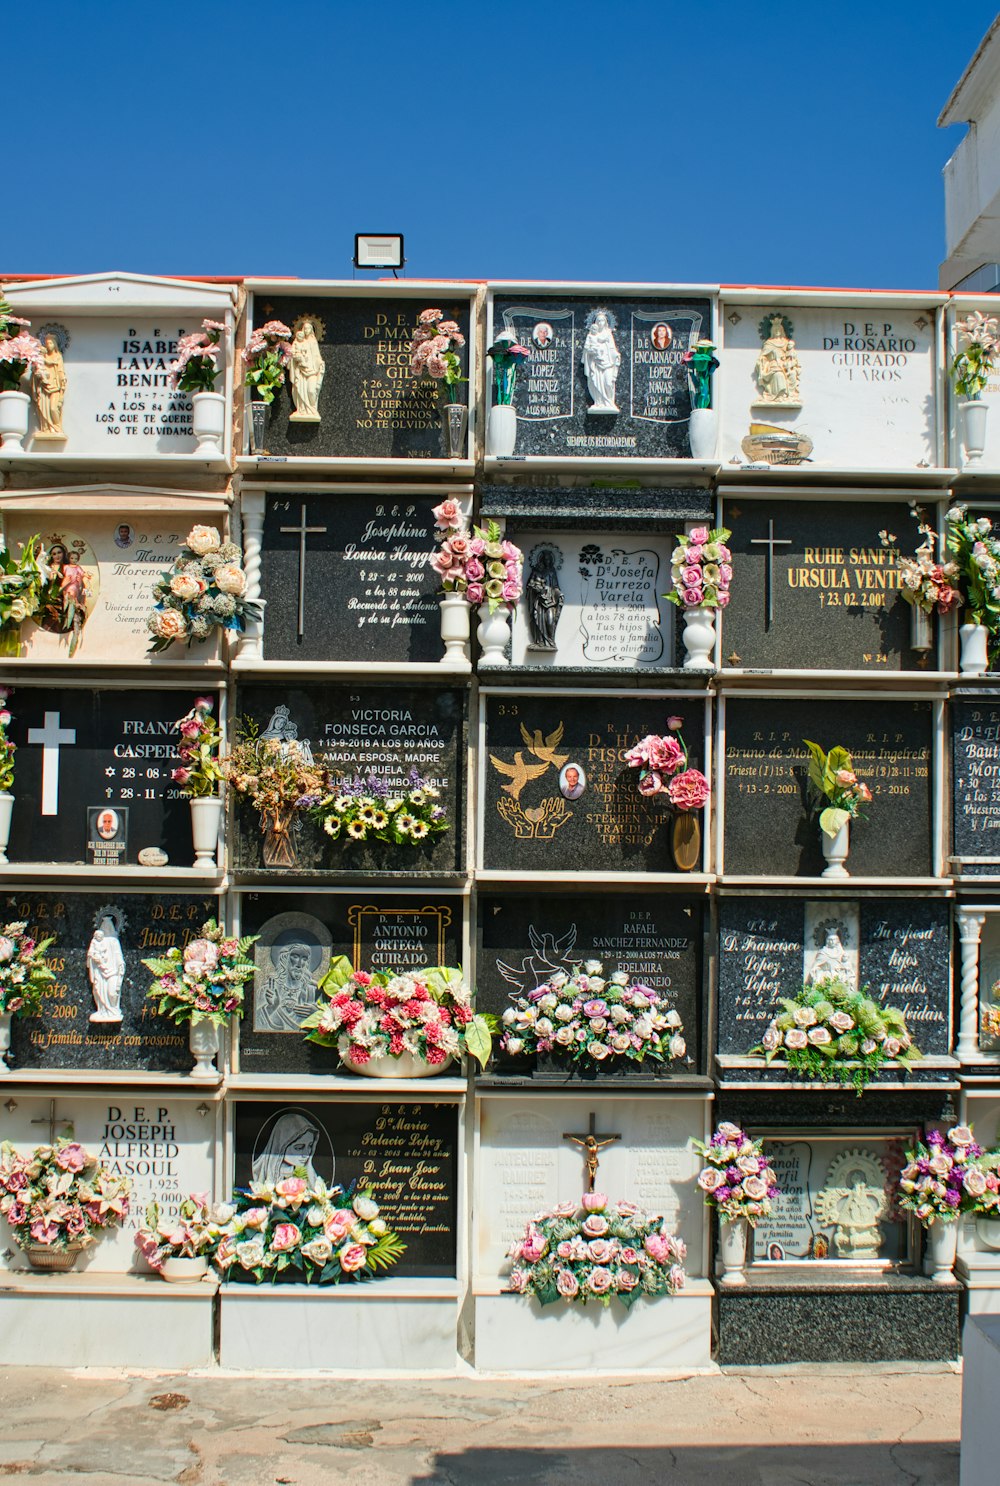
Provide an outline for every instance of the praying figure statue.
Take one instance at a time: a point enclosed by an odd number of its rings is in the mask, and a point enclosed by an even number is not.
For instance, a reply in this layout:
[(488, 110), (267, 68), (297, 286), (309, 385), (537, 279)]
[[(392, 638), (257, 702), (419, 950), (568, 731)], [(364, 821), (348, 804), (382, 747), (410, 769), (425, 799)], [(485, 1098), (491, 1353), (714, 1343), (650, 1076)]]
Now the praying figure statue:
[(43, 365), (35, 368), (31, 383), (31, 391), (39, 421), (39, 427), (34, 437), (38, 439), (64, 440), (66, 436), (62, 427), (62, 414), (68, 380), (61, 351), (54, 335), (50, 333), (44, 336)]
[(96, 1007), (89, 1017), (91, 1023), (120, 1023), (122, 1019), (121, 994), (125, 971), (125, 963), (116, 927), (110, 916), (104, 914), (89, 943), (86, 959), (87, 970)]
[(588, 385), (593, 404), (588, 410), (588, 414), (616, 414), (620, 411), (615, 400), (616, 383), (621, 363), (621, 356), (616, 343), (607, 312), (603, 309), (596, 312), (590, 325), (584, 342), (581, 359), (587, 377)]
[(312, 322), (305, 319), (296, 329), (290, 347), (290, 358), (288, 366), (288, 377), (295, 409), (290, 416), (290, 421), (311, 422), (320, 422), (319, 399), (326, 368)]

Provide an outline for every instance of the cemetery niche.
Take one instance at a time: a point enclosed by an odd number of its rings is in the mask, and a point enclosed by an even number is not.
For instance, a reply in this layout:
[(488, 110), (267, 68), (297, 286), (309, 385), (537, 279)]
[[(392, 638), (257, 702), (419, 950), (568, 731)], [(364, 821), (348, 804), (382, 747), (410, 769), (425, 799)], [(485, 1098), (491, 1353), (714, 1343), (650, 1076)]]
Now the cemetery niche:
[[(678, 870), (671, 842), (679, 816), (664, 793), (646, 797), (640, 792), (638, 772), (625, 757), (641, 738), (666, 730), (668, 713), (681, 713), (692, 767), (696, 769), (703, 754), (704, 702), (693, 697), (652, 699), (641, 695), (572, 697), (540, 694), (505, 697), (490, 695), (485, 703), (484, 789), (484, 866), (488, 869), (527, 872), (590, 870), (668, 873)], [(700, 841), (702, 811), (686, 813)]]
[(1000, 876), (1000, 707), (989, 693), (972, 698), (957, 695), (952, 702), (952, 852), (955, 871), (965, 877)]
[(881, 702), (875, 713), (869, 702), (860, 700), (729, 698), (726, 703), (725, 813), (725, 871), (727, 875), (819, 876), (824, 866), (817, 814), (808, 792), (806, 738), (826, 748), (841, 744), (851, 753), (857, 777), (868, 785), (875, 797), (862, 811), (863, 819), (852, 822), (847, 866), (851, 876), (906, 877), (931, 876), (931, 780), (933, 703), (920, 701)]
[(512, 332), (531, 353), (518, 374), (513, 400), (517, 415), (516, 456), (651, 458), (690, 458), (689, 425), (692, 408), (687, 369), (681, 357), (702, 337), (711, 334), (711, 305), (708, 299), (650, 301), (618, 297), (525, 295), (517, 298), (496, 296), (492, 308), (492, 336)]
[[(406, 1252), (391, 1273), (399, 1278), (418, 1276), (452, 1277), (456, 1274), (458, 1205), (458, 1111), (454, 1105), (429, 1102), (382, 1102), (375, 1099), (354, 1102), (278, 1103), (238, 1101), (234, 1113), (235, 1186), (247, 1187), (251, 1181), (276, 1183), (303, 1170), (310, 1184), (319, 1179), (330, 1185), (370, 1187), (386, 1222), (406, 1243)], [(229, 1277), (237, 1282), (248, 1277), (235, 1265)]]
[[(292, 361), (284, 382), (271, 405), (266, 430), (266, 450), (271, 457), (437, 459), (444, 455), (437, 383), (410, 373), (410, 341), (424, 303), (420, 299), (392, 297), (274, 296), (257, 291), (254, 303), (254, 324), (278, 320), (292, 329)], [(446, 318), (456, 321), (467, 342), (463, 357), (464, 375), (468, 376), (469, 301), (446, 296), (442, 307)], [(309, 409), (296, 407), (295, 382), (307, 392)], [(463, 401), (469, 401), (469, 388), (463, 384)]]
[(331, 893), (283, 894), (248, 893), (243, 896), (242, 933), (260, 935), (253, 951), (257, 972), (246, 988), (244, 1017), (239, 1030), (240, 1071), (247, 1074), (281, 1072), (325, 1075), (337, 1072), (339, 1065), (336, 1052), (306, 1040), (300, 1023), (314, 1011), (319, 997), (318, 985), (334, 957), (346, 956), (356, 970), (412, 972), (422, 967), (461, 964), (462, 899), (450, 898)]
[(285, 498), (274, 493), (268, 495), (264, 523), (261, 581), (265, 604), (264, 659), (372, 661), (381, 663), (438, 662), (442, 655), (438, 578), (428, 562), (435, 549), (432, 495), (398, 497), (360, 493), (331, 497), (311, 492)]
[(39, 1016), (15, 1016), (12, 1027), (12, 1062), (14, 1070), (189, 1073), (191, 1065), (187, 1031), (160, 1014), (146, 997), (152, 978), (141, 960), (198, 938), (202, 924), (217, 912), (214, 900), (177, 895), (95, 894), (22, 892), (6, 898), (4, 917), (25, 919), (38, 938), (55, 937), (46, 959), (57, 977), (45, 993)]

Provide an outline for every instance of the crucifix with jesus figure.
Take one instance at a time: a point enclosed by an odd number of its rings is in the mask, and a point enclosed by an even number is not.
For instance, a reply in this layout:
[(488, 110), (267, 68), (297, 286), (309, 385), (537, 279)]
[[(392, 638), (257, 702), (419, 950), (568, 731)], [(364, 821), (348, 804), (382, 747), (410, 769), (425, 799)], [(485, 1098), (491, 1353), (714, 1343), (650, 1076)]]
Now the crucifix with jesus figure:
[(580, 1146), (586, 1163), (588, 1185), (586, 1190), (593, 1193), (599, 1162), (599, 1151), (623, 1138), (620, 1133), (600, 1132), (596, 1131), (596, 1115), (592, 1112), (589, 1117), (589, 1127), (587, 1133), (564, 1133), (562, 1137)]

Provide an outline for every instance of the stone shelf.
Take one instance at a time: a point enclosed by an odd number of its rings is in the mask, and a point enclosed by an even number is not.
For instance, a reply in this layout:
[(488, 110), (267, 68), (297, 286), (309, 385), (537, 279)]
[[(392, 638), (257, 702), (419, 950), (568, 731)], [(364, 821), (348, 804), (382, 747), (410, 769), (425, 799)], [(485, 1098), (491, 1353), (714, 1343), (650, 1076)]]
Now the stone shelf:
[(605, 456), (554, 457), (541, 455), (515, 455), (505, 457), (485, 457), (483, 464), (486, 474), (495, 478), (507, 472), (529, 471), (533, 473), (588, 474), (605, 478), (614, 472), (626, 480), (635, 475), (658, 475), (666, 480), (683, 477), (705, 483), (719, 476), (723, 468), (717, 460), (697, 461), (690, 458), (640, 458)]
[(363, 1075), (347, 1074), (311, 1075), (274, 1073), (275, 1074), (241, 1073), (229, 1074), (226, 1083), (226, 1093), (244, 1095), (249, 1093), (283, 1096), (290, 1093), (304, 1093), (314, 1096), (347, 1096), (355, 1098), (379, 1099), (388, 1095), (424, 1100), (444, 1099), (455, 1103), (465, 1097), (468, 1087), (465, 1077), (444, 1075), (413, 1079), (395, 1078), (369, 1078)]
[(407, 682), (421, 680), (446, 682), (456, 677), (471, 676), (473, 669), (471, 663), (455, 664), (418, 662), (402, 663), (391, 662), (303, 661), (291, 661), (238, 655), (232, 663), (232, 670), (239, 674), (253, 673), (259, 677), (292, 675), (313, 676), (321, 675), (374, 676), (399, 677)]
[(96, 889), (105, 887), (120, 886), (137, 890), (162, 886), (215, 896), (223, 894), (230, 885), (223, 867), (207, 872), (193, 867), (145, 867), (134, 865), (103, 867), (82, 863), (38, 863), (10, 862), (0, 866), (0, 885), (15, 891), (21, 884), (85, 886)]
[(693, 872), (686, 873), (593, 872), (582, 866), (580, 871), (534, 872), (478, 868), (475, 873), (477, 883), (504, 885), (522, 885), (533, 889), (548, 883), (563, 886), (569, 884), (582, 889), (584, 877), (587, 884), (616, 887), (657, 885), (663, 887), (675, 887), (680, 891), (692, 889), (699, 894), (706, 892), (717, 880), (714, 874)]
[(189, 1074), (143, 1070), (62, 1069), (8, 1068), (0, 1078), (0, 1093), (7, 1089), (27, 1088), (33, 1092), (57, 1091), (69, 1088), (86, 1093), (93, 1089), (170, 1088), (193, 1095), (200, 1095), (214, 1102), (220, 1099), (225, 1091), (223, 1087), (224, 1073), (217, 1073), (213, 1080), (193, 1080)]
[(337, 475), (371, 475), (392, 486), (395, 474), (403, 481), (411, 481), (418, 476), (439, 476), (468, 481), (476, 474), (476, 463), (474, 459), (452, 460), (441, 458), (379, 458), (365, 459), (331, 456), (321, 457), (297, 456), (243, 455), (237, 457), (235, 466), (239, 474), (264, 477), (287, 468), (289, 472)]
[(726, 481), (796, 484), (806, 481), (810, 484), (829, 483), (854, 486), (861, 482), (874, 485), (936, 487), (946, 491), (960, 473), (954, 467), (905, 467), (901, 468), (845, 467), (822, 467), (811, 464), (807, 466), (749, 465), (723, 465), (722, 470)]
[(90, 455), (46, 452), (26, 450), (20, 453), (0, 452), (0, 469), (60, 474), (71, 471), (84, 470), (98, 471), (112, 467), (117, 475), (126, 470), (155, 472), (165, 477), (168, 471), (231, 474), (236, 466), (225, 456), (210, 458), (193, 454), (161, 454), (141, 456), (134, 456), (124, 451)]
[(474, 1093), (477, 1098), (508, 1094), (531, 1095), (568, 1094), (577, 1098), (595, 1095), (602, 1097), (662, 1096), (703, 1094), (710, 1098), (714, 1096), (714, 1081), (706, 1076), (694, 1074), (668, 1074), (662, 1078), (646, 1075), (604, 1075), (591, 1079), (568, 1074), (564, 1079), (552, 1074), (539, 1078), (530, 1073), (505, 1075), (487, 1073), (475, 1075)]

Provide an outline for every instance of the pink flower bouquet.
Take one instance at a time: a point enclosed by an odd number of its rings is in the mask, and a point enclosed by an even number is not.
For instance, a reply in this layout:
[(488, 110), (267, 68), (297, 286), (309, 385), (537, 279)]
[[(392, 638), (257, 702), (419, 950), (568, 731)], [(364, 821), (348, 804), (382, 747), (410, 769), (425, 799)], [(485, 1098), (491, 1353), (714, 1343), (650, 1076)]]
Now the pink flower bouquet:
[(998, 1186), (997, 1174), (983, 1148), (974, 1140), (971, 1127), (956, 1125), (945, 1134), (937, 1130), (928, 1131), (924, 1142), (917, 1141), (915, 1149), (906, 1151), (906, 1164), (899, 1173), (896, 1205), (902, 1210), (913, 1213), (925, 1228), (939, 1221), (946, 1223), (957, 1221), (963, 1212), (981, 1210), (997, 1214)]
[(593, 1299), (607, 1306), (616, 1298), (628, 1309), (638, 1299), (678, 1294), (686, 1282), (682, 1263), (687, 1253), (684, 1241), (668, 1232), (662, 1215), (648, 1215), (632, 1202), (610, 1203), (605, 1194), (585, 1193), (579, 1205), (567, 1202), (537, 1215), (527, 1224), (523, 1238), (511, 1245), (508, 1292), (536, 1297), (542, 1306), (560, 1300), (584, 1304)]
[(103, 1233), (121, 1224), (129, 1210), (130, 1179), (104, 1169), (99, 1158), (74, 1141), (60, 1140), (53, 1145), (37, 1147), (30, 1156), (20, 1154), (8, 1140), (0, 1144), (0, 1212), (6, 1220), (19, 1247), (26, 1250), (36, 1246), (61, 1250), (86, 1247), (96, 1242)]
[(732, 532), (724, 528), (712, 529), (697, 525), (689, 534), (679, 536), (671, 557), (672, 591), (664, 597), (681, 608), (725, 608), (730, 600), (730, 587), (733, 574), (731, 552), (727, 544)]
[(54, 941), (52, 937), (37, 942), (27, 931), (27, 923), (23, 921), (12, 921), (0, 928), (0, 1014), (36, 1015), (41, 1008), (41, 1001), (56, 978), (43, 957)]
[(495, 522), (488, 522), (486, 528), (474, 527), (470, 535), (460, 506), (449, 498), (434, 509), (437, 539), (440, 544), (438, 551), (431, 560), (431, 565), (439, 575), (444, 593), (461, 593), (474, 608), (487, 602), (491, 613), (502, 606), (513, 609), (521, 598), (523, 553), (516, 545), (506, 540)]
[(214, 1264), (227, 1278), (252, 1276), (258, 1282), (300, 1277), (308, 1283), (329, 1284), (370, 1281), (399, 1261), (407, 1247), (381, 1216), (380, 1209), (369, 1188), (328, 1188), (320, 1179), (310, 1179), (302, 1167), (275, 1183), (251, 1182), (250, 1188), (236, 1192), (230, 1217), (215, 1248)]
[(707, 1144), (696, 1140), (693, 1146), (707, 1163), (697, 1179), (707, 1206), (715, 1210), (723, 1221), (731, 1222), (744, 1219), (752, 1226), (771, 1215), (771, 1201), (780, 1194), (775, 1175), (764, 1156), (761, 1142), (752, 1140), (744, 1130), (730, 1122), (721, 1122)]
[(412, 375), (418, 377), (426, 376), (443, 384), (448, 401), (457, 402), (460, 383), (468, 379), (461, 377), (461, 362), (457, 351), (465, 345), (465, 339), (456, 321), (445, 318), (442, 309), (431, 308), (421, 312), (410, 343), (410, 367)]
[(767, 1065), (779, 1057), (795, 1076), (812, 1081), (826, 1082), (834, 1080), (853, 1087), (860, 1098), (867, 1083), (889, 1062), (906, 1070), (923, 1056), (913, 1042), (903, 1013), (895, 1007), (878, 1004), (862, 991), (854, 991), (840, 981), (828, 977), (806, 987), (794, 998), (781, 998), (782, 1011), (772, 1019), (759, 1044), (750, 1052), (764, 1055)]
[(22, 391), (21, 383), (30, 370), (42, 370), (44, 366), (44, 354), (42, 344), (34, 337), (27, 333), (31, 322), (11, 313), (9, 306), (0, 289), (0, 392)]
[(217, 363), (222, 350), (222, 337), (228, 332), (225, 323), (204, 319), (200, 330), (183, 336), (178, 341), (177, 357), (169, 366), (171, 388), (187, 394), (193, 394), (213, 391), (216, 378), (221, 370)]
[(141, 962), (157, 977), (146, 995), (158, 1003), (158, 1013), (171, 1017), (177, 1025), (210, 1021), (219, 1026), (226, 1026), (232, 1018), (242, 1015), (245, 982), (253, 976), (256, 967), (246, 954), (259, 936), (231, 937), (213, 918), (202, 926), (200, 937), (189, 942), (183, 949), (173, 945), (163, 957), (145, 959)]
[(212, 1258), (236, 1210), (229, 1204), (210, 1204), (207, 1192), (186, 1197), (179, 1205), (177, 1217), (168, 1221), (163, 1219), (159, 1205), (154, 1201), (146, 1208), (146, 1225), (136, 1234), (135, 1245), (151, 1269), (158, 1272), (168, 1258)]
[(246, 598), (247, 583), (242, 550), (237, 543), (223, 541), (217, 528), (199, 525), (191, 529), (169, 572), (164, 572), (153, 586), (155, 606), (146, 623), (151, 633), (150, 654), (166, 651), (174, 642), (202, 642), (219, 629), (239, 634), (244, 631), (247, 619), (258, 619), (261, 615), (260, 605)]
[(647, 735), (626, 753), (626, 763), (640, 770), (638, 789), (643, 796), (665, 795), (678, 812), (695, 811), (704, 808), (710, 796), (710, 785), (701, 771), (689, 767), (689, 752), (679, 731), (684, 721), (679, 717), (669, 717), (667, 736)]
[(287, 366), (291, 356), (290, 344), (292, 336), (292, 330), (277, 319), (252, 330), (250, 338), (240, 355), (246, 369), (244, 383), (256, 399), (269, 405), (285, 380)]

